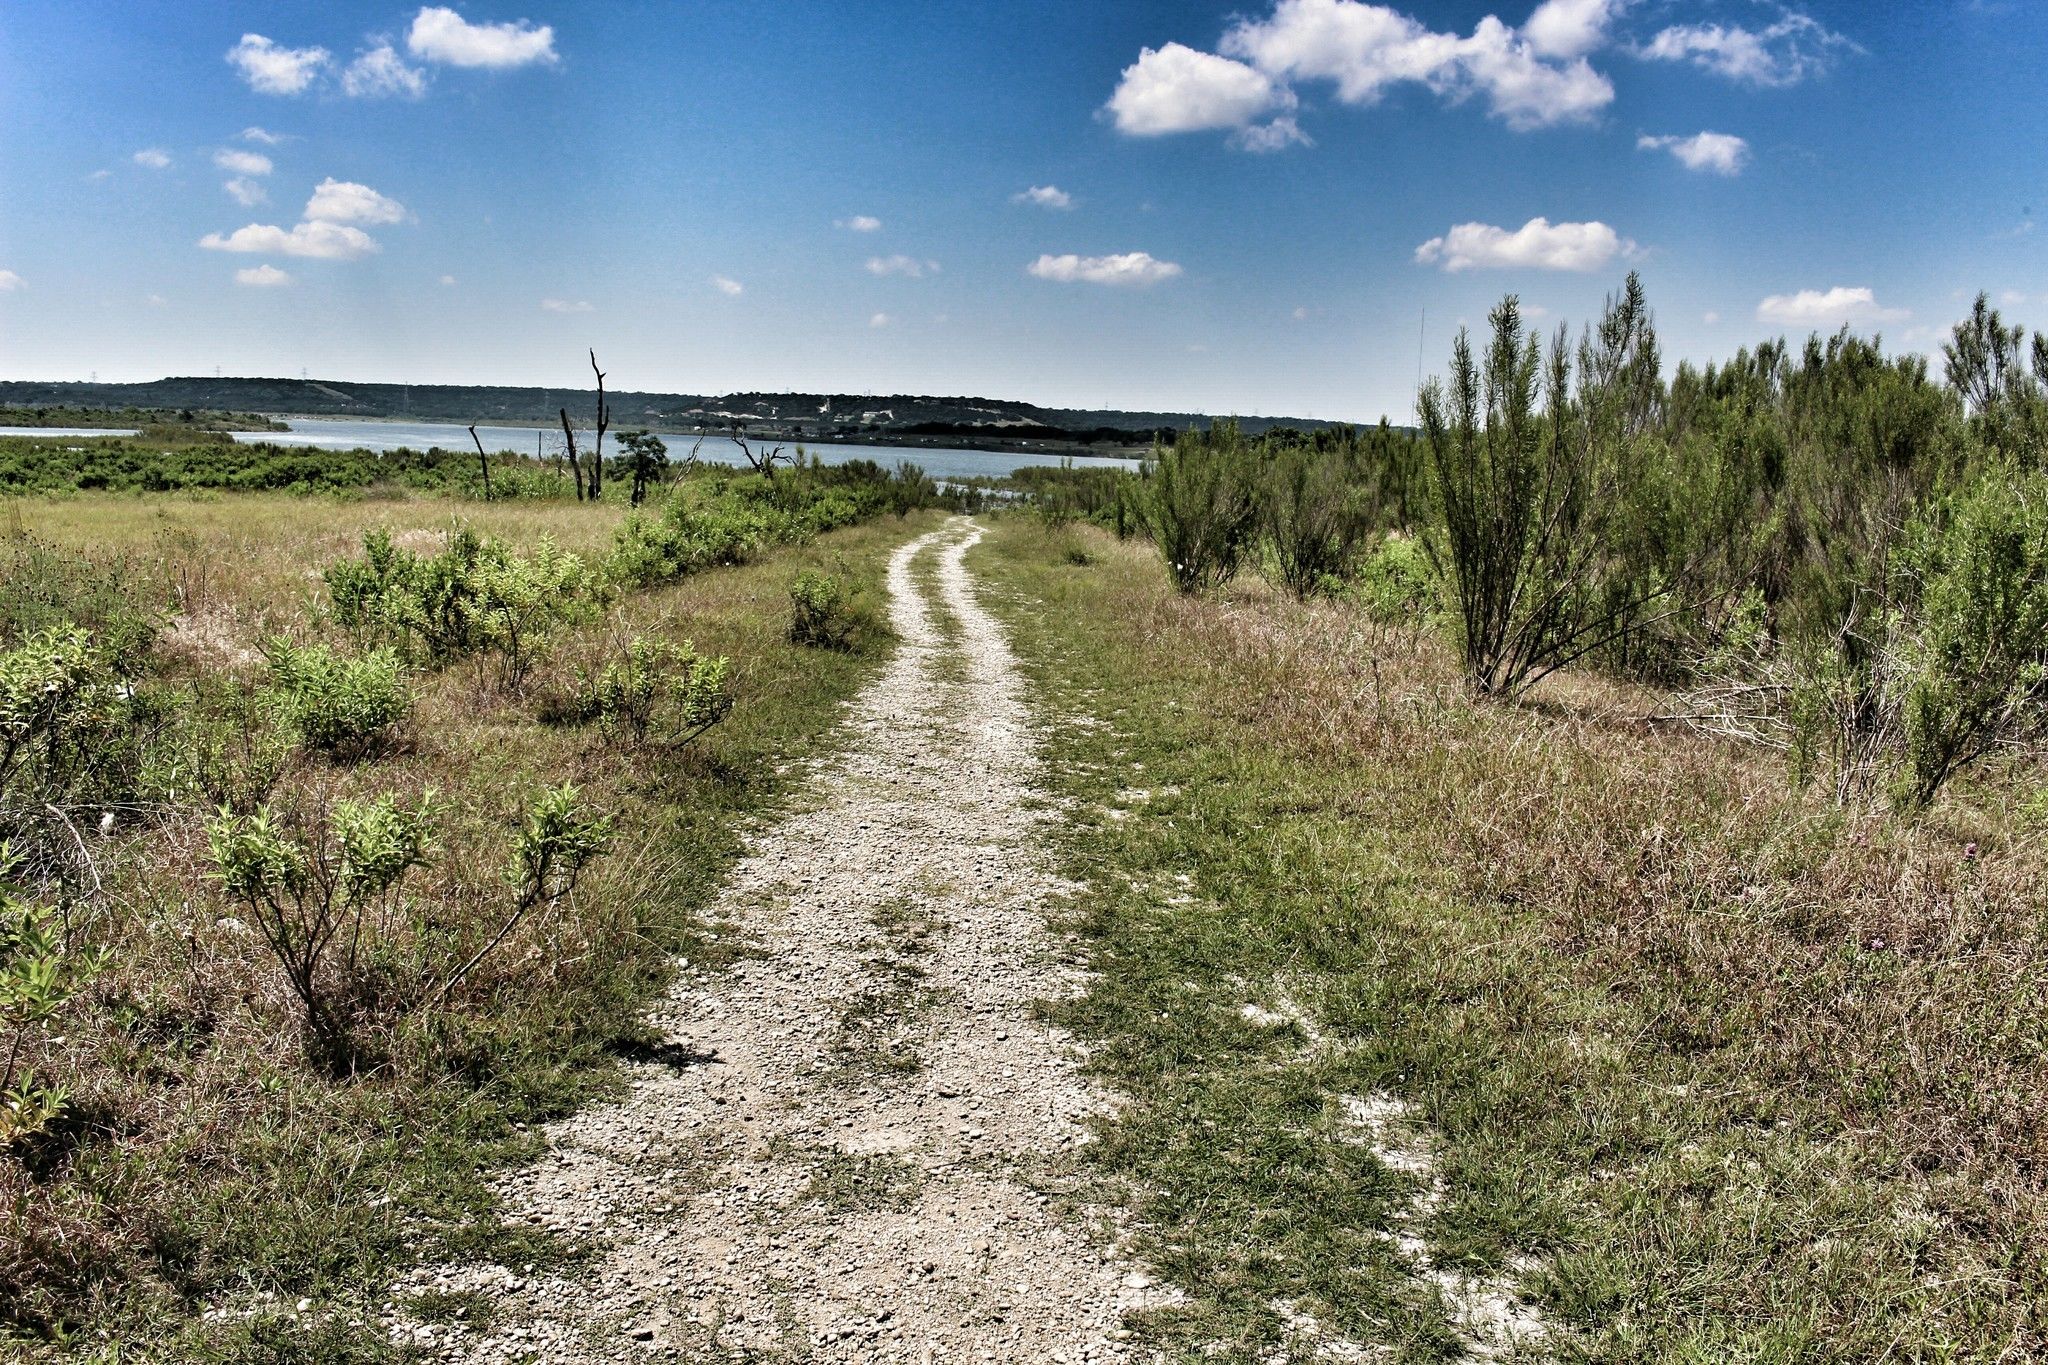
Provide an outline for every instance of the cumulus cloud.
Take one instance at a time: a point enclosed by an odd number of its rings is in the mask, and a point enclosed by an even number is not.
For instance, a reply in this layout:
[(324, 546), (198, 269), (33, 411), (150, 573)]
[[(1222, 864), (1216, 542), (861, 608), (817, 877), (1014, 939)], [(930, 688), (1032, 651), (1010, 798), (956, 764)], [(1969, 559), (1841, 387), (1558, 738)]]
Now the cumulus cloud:
[(245, 207), (251, 207), (268, 201), (267, 193), (261, 184), (252, 179), (241, 177), (228, 179), (224, 184), (224, 189), (239, 204)]
[(1444, 271), (1453, 273), (1475, 268), (1513, 268), (1587, 272), (1598, 270), (1618, 255), (1635, 255), (1636, 243), (1619, 236), (1611, 226), (1597, 221), (1553, 224), (1540, 215), (1513, 232), (1497, 226), (1472, 222), (1456, 225), (1446, 235), (1430, 239), (1415, 250), (1414, 258), (1418, 263), (1439, 265)]
[(1070, 194), (1052, 185), (1039, 186), (1035, 185), (1012, 196), (1012, 203), (1028, 204), (1043, 208), (1063, 210), (1072, 208), (1074, 201)]
[(215, 152), (212, 163), (218, 168), (242, 176), (265, 176), (272, 172), (273, 164), (269, 158), (260, 154), (236, 149), (223, 149)]
[(135, 152), (132, 157), (133, 163), (148, 169), (159, 170), (168, 168), (172, 163), (172, 158), (163, 150), (156, 148), (149, 148)]
[(1158, 260), (1145, 251), (1101, 256), (1059, 255), (1043, 254), (1027, 267), (1027, 273), (1040, 279), (1064, 283), (1080, 282), (1113, 286), (1149, 286), (1179, 276), (1183, 269), (1176, 263)]
[(1300, 129), (1293, 115), (1284, 115), (1262, 124), (1253, 124), (1232, 133), (1230, 143), (1239, 149), (1256, 153), (1268, 153), (1280, 151), (1291, 145), (1313, 145), (1312, 140)]
[(544, 25), (536, 26), (527, 21), (471, 24), (451, 8), (436, 6), (420, 8), (407, 34), (407, 46), (413, 57), (460, 67), (504, 69), (557, 61), (552, 27)]
[(558, 298), (544, 298), (540, 304), (541, 310), (557, 313), (567, 314), (588, 313), (594, 311), (590, 302), (579, 300), (566, 300)]
[(0, 292), (13, 292), (25, 288), (25, 282), (21, 276), (12, 270), (0, 269)]
[(395, 224), (406, 220), (408, 213), (402, 204), (360, 183), (338, 181), (329, 176), (319, 184), (307, 203), (303, 216), (308, 222), (347, 223), (374, 225)]
[(1748, 142), (1739, 136), (1704, 131), (1689, 137), (1644, 135), (1638, 138), (1637, 145), (1640, 150), (1665, 150), (1690, 170), (1733, 176), (1738, 175), (1748, 162), (1750, 150)]
[(868, 324), (870, 328), (878, 329), (888, 327), (893, 321), (891, 316), (884, 312), (877, 312), (870, 316)]
[(240, 269), (235, 274), (235, 281), (238, 285), (254, 287), (276, 287), (291, 284), (293, 277), (286, 272), (268, 264)]
[(877, 231), (883, 226), (879, 218), (866, 215), (856, 215), (848, 218), (835, 220), (835, 227), (851, 231), (867, 233)]
[(1119, 131), (1140, 136), (1240, 128), (1277, 109), (1293, 108), (1294, 95), (1252, 65), (1170, 42), (1160, 49), (1143, 48), (1137, 62), (1125, 69), (1107, 107)]
[(275, 133), (258, 126), (246, 127), (238, 136), (242, 140), (270, 146), (280, 145), (289, 139), (287, 135)]
[(1879, 305), (1871, 288), (1835, 286), (1826, 290), (1803, 289), (1793, 294), (1767, 296), (1758, 304), (1756, 316), (1761, 321), (1781, 326), (1804, 328), (1902, 320), (1910, 315), (1907, 310), (1883, 308)]
[(740, 296), (744, 291), (743, 283), (722, 275), (714, 275), (709, 282), (713, 288), (730, 297)]
[(451, 274), (445, 274), (440, 277), (439, 282), (443, 287), (453, 287), (457, 285), (457, 278)]
[(321, 69), (329, 63), (332, 54), (320, 46), (297, 49), (284, 47), (259, 34), (245, 33), (236, 45), (227, 52), (226, 60), (235, 67), (253, 91), (273, 95), (294, 95), (304, 92), (312, 83)]
[(408, 65), (388, 41), (362, 52), (342, 74), (343, 93), (357, 98), (400, 97), (417, 99), (424, 95), (426, 88), (425, 74), (421, 69)]
[(287, 229), (273, 225), (250, 224), (229, 234), (211, 233), (200, 239), (199, 246), (209, 250), (335, 260), (356, 259), (379, 250), (378, 244), (366, 233), (355, 227), (330, 222), (308, 221)]
[(1715, 23), (1673, 25), (1658, 32), (1637, 54), (1648, 60), (1675, 62), (1685, 61), (1736, 82), (1757, 86), (1778, 87), (1795, 84), (1810, 76), (1824, 74), (1841, 55), (1860, 53), (1862, 49), (1847, 37), (1829, 29), (1803, 12), (1783, 8), (1777, 21), (1761, 29)]
[(902, 254), (895, 254), (885, 257), (871, 257), (865, 263), (865, 268), (869, 273), (879, 276), (902, 276), (910, 278), (920, 278), (927, 273), (938, 273), (940, 268), (936, 261), (916, 259)]
[(1521, 34), (1537, 56), (1568, 59), (1586, 55), (1604, 45), (1612, 22), (1634, 0), (1543, 0), (1521, 27)]

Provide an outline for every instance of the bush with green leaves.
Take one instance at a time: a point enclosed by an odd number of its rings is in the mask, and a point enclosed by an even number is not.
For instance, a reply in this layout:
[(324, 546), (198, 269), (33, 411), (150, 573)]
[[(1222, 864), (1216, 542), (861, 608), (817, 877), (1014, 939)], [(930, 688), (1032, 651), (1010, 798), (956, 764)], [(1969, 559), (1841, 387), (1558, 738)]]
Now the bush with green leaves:
[(671, 496), (655, 516), (632, 515), (618, 528), (607, 564), (607, 572), (614, 581), (629, 587), (646, 587), (680, 578), (707, 568), (747, 562), (769, 545), (788, 537), (790, 527), (787, 518), (773, 510), (721, 498), (702, 505), (681, 492)]
[(852, 649), (862, 623), (853, 608), (853, 595), (843, 578), (816, 570), (806, 569), (799, 572), (791, 586), (792, 619), (788, 637), (796, 644), (840, 650)]
[(1170, 446), (1156, 449), (1149, 463), (1147, 521), (1176, 588), (1185, 594), (1217, 588), (1233, 578), (1254, 541), (1258, 519), (1259, 446), (1244, 436), (1235, 423), (1220, 423), (1208, 431), (1183, 430)]
[[(25, 901), (10, 888), (0, 885), (0, 1035), (5, 1047), (4, 1062), (0, 1062), (0, 1149), (38, 1134), (63, 1111), (69, 1094), (61, 1083), (41, 1077), (20, 1063), (31, 1033), (46, 1026), (107, 964), (106, 951), (68, 947), (56, 914), (47, 907)], [(0, 884), (10, 880), (19, 861), (8, 847), (0, 844)]]
[(356, 1069), (356, 1021), (365, 1002), (363, 965), (390, 933), (406, 875), (428, 864), (441, 811), (431, 791), (408, 807), (392, 795), (338, 801), (315, 817), (293, 820), (266, 805), (244, 815), (224, 808), (206, 826), (211, 860), (225, 894), (247, 911), (282, 970), (298, 1004), (309, 1058), (340, 1074)]
[(264, 704), (310, 749), (338, 759), (371, 757), (389, 747), (411, 704), (403, 664), (394, 648), (383, 645), (355, 658), (340, 656), (324, 642), (298, 647), (282, 636), (268, 641), (263, 650), (270, 667), (270, 682), (261, 695)]
[(1263, 528), (1277, 578), (1300, 600), (1328, 587), (1348, 573), (1358, 544), (1370, 528), (1372, 519), (1365, 503), (1363, 482), (1341, 455), (1298, 442), (1275, 451), (1265, 463), (1260, 500)]
[(519, 686), (553, 635), (563, 627), (592, 618), (607, 596), (606, 580), (582, 559), (542, 537), (530, 554), (519, 555), (498, 540), (461, 527), (450, 532), (442, 552), (422, 557), (396, 546), (388, 532), (379, 529), (364, 537), (365, 557), (331, 565), (326, 576), (336, 622), (370, 639), (390, 643), (413, 662), (440, 666), (462, 655), (488, 650), (498, 658), (502, 680), (509, 686)]
[(568, 717), (581, 723), (597, 723), (607, 736), (643, 743), (659, 731), (675, 744), (687, 743), (724, 719), (733, 705), (729, 685), (731, 666), (729, 657), (699, 655), (691, 643), (641, 636), (629, 640), (623, 650), (585, 682)]
[(1413, 537), (1395, 531), (1385, 534), (1372, 549), (1357, 558), (1345, 595), (1360, 604), (1370, 617), (1381, 622), (1419, 624), (1426, 623), (1438, 612), (1440, 584), (1428, 555)]

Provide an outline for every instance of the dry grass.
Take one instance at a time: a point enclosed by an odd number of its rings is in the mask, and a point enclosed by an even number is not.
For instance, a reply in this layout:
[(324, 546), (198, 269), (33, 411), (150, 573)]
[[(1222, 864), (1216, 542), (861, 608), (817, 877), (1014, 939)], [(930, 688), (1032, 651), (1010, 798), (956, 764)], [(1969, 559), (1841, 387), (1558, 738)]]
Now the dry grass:
[[(1063, 731), (1069, 801), (1113, 803), (1119, 787), (1177, 788), (1184, 794), (1079, 832), (1074, 857), (1098, 885), (1083, 914), (1105, 976), (1077, 1018), (1136, 1101), (1108, 1134), (1107, 1165), (1138, 1182), (1158, 1247), (1198, 1305), (1163, 1332), (1255, 1353), (1277, 1338), (1272, 1301), (1316, 1302), (1315, 1316), (1424, 1360), (1448, 1348), (1416, 1325), (1429, 1316), (1398, 1269), (1363, 1286), (1340, 1268), (1388, 1224), (1372, 1207), (1337, 1220), (1267, 1168), (1282, 1140), (1258, 1108), (1302, 1108), (1302, 1092), (1402, 1095), (1439, 1131), (1449, 1194), (1430, 1233), (1435, 1255), (1491, 1269), (1536, 1254), (1521, 1283), (1561, 1325), (1559, 1354), (1596, 1360), (2017, 1359), (2048, 1350), (2048, 1151), (2042, 821), (2025, 772), (1954, 798), (1914, 825), (1794, 790), (1775, 757), (1644, 724), (1656, 698), (1584, 676), (1556, 680), (1526, 709), (1470, 703), (1440, 642), (1246, 584), (1208, 602), (1171, 595), (1147, 547), (1089, 535), (1084, 570), (1033, 529), (1010, 525), (988, 551), (1022, 590), (1013, 615), (1059, 703), (1106, 713), (1111, 731)], [(1280, 992), (1336, 1047), (1321, 1056), (1249, 1046), (1220, 1014)], [(1204, 1120), (1217, 1128), (1198, 1158), (1172, 1135)], [(1264, 1214), (1264, 1254), (1232, 1248)], [(1302, 1170), (1334, 1159), (1316, 1146), (1292, 1157)], [(1189, 877), (1189, 896), (1160, 896), (1173, 875)]]
[[(418, 676), (403, 740), (387, 758), (350, 766), (295, 754), (271, 798), (281, 808), (314, 811), (347, 794), (437, 792), (448, 809), (434, 862), (375, 926), (357, 994), (360, 1071), (331, 1080), (302, 1059), (292, 999), (260, 939), (210, 880), (201, 800), (125, 815), (91, 850), (105, 894), (73, 910), (76, 935), (112, 949), (112, 964), (56, 1030), (33, 1040), (29, 1062), (72, 1087), (72, 1108), (54, 1131), (0, 1162), (0, 1327), (55, 1337), (85, 1328), (88, 1353), (123, 1345), (122, 1359), (376, 1359), (386, 1349), (369, 1317), (386, 1276), (417, 1257), (485, 1245), (523, 1262), (567, 1253), (521, 1229), (496, 1226), (484, 1180), (489, 1165), (527, 1150), (531, 1125), (607, 1085), (611, 1056), (638, 1038), (637, 1004), (660, 985), (676, 952), (712, 964), (734, 950), (699, 915), (748, 818), (777, 799), (785, 762), (816, 748), (875, 657), (798, 648), (787, 641), (790, 581), (800, 567), (828, 567), (872, 588), (890, 547), (925, 524), (919, 516), (850, 529), (765, 560), (622, 598), (599, 621), (566, 635), (526, 687), (508, 692), (481, 660)], [(450, 522), (451, 504), (428, 499), (340, 502), (262, 496), (80, 497), (24, 505), (30, 535), (123, 559), (136, 584), (163, 586), (177, 615), (153, 659), (158, 684), (188, 687), (200, 712), (261, 671), (255, 647), (271, 631), (339, 640), (323, 617), (319, 572), (377, 526), (429, 540)], [(642, 632), (693, 639), (700, 651), (733, 656), (736, 705), (728, 721), (686, 749), (608, 745), (594, 729), (540, 724), (539, 701), (623, 639)], [(508, 831), (533, 791), (568, 780), (617, 821), (615, 842), (568, 901), (532, 914), (441, 1004), (432, 988), (506, 917)], [(608, 543), (617, 510), (560, 505), (463, 506), (467, 523), (522, 544), (544, 535), (593, 554)], [(323, 1303), (316, 1321), (277, 1311), (303, 1294)], [(192, 1316), (208, 1304), (248, 1313), (223, 1324)]]

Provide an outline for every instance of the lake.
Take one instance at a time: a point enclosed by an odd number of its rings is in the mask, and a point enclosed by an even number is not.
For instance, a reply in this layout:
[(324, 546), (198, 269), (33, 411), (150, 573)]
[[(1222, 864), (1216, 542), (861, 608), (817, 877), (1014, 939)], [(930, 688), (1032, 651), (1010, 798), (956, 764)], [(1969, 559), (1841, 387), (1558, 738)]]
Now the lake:
[[(474, 450), (467, 427), (452, 424), (336, 419), (290, 419), (288, 432), (233, 432), (237, 442), (311, 446), (323, 449), (389, 451), (404, 448)], [(1025, 467), (1057, 465), (1062, 457), (1057, 454), (1018, 454), (942, 448), (860, 445), (806, 444), (805, 452), (831, 465), (867, 459), (888, 467), (912, 462), (936, 478), (1000, 477)], [(548, 453), (555, 453), (562, 437), (559, 428), (478, 425), (477, 432), (487, 450), (534, 456), (538, 439)], [(706, 436), (698, 453), (701, 461), (744, 467), (747, 462), (738, 445), (728, 437)], [(1139, 461), (1130, 458), (1089, 456), (1075, 461), (1085, 467), (1137, 469)], [(664, 435), (672, 460), (685, 459), (698, 439), (692, 435)], [(608, 433), (607, 455), (619, 454), (616, 428)], [(579, 449), (587, 451), (594, 433), (577, 431)], [(757, 451), (775, 448), (776, 442), (749, 441)]]

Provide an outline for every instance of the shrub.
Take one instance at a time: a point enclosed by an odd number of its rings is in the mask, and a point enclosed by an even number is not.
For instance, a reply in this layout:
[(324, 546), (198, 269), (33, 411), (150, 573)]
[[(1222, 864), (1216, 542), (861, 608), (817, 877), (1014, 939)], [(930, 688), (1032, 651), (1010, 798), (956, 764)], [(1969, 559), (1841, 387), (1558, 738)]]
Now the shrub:
[(569, 718), (585, 723), (596, 721), (607, 735), (644, 743), (659, 725), (668, 730), (673, 743), (687, 743), (726, 717), (733, 703), (728, 689), (730, 659), (698, 655), (690, 642), (677, 643), (648, 637), (634, 637), (622, 652), (586, 683)]
[[(0, 888), (0, 1043), (5, 1043), (4, 1063), (0, 1063), (0, 1148), (34, 1136), (63, 1111), (68, 1095), (63, 1085), (38, 1078), (33, 1070), (19, 1065), (30, 1032), (43, 1026), (106, 965), (105, 951), (67, 949), (54, 914), (48, 908), (31, 904)], [(12, 876), (18, 862), (8, 848), (0, 844), (0, 884)]]
[(1436, 612), (1439, 604), (1439, 584), (1427, 554), (1412, 537), (1389, 532), (1372, 551), (1358, 561), (1349, 594), (1377, 621), (1423, 623)]
[(1356, 480), (1339, 456), (1299, 443), (1281, 450), (1270, 459), (1264, 472), (1261, 502), (1262, 520), (1279, 579), (1300, 600), (1347, 573), (1358, 543), (1371, 524)]
[(307, 747), (336, 758), (367, 757), (385, 750), (406, 714), (410, 704), (401, 661), (393, 648), (381, 647), (354, 659), (340, 657), (325, 643), (299, 647), (279, 636), (264, 646), (272, 677), (263, 695), (264, 702)]
[(594, 616), (606, 593), (604, 580), (581, 560), (543, 536), (529, 556), (514, 555), (502, 542), (457, 527), (439, 554), (421, 558), (397, 547), (383, 529), (365, 535), (365, 558), (336, 563), (325, 573), (336, 620), (343, 626), (395, 645), (410, 659), (439, 666), (465, 653), (489, 649), (499, 657), (503, 681), (517, 687), (556, 629)]
[(0, 826), (16, 836), (71, 806), (134, 799), (152, 744), (171, 721), (162, 696), (137, 690), (134, 661), (108, 649), (88, 631), (73, 625), (40, 630), (14, 648), (0, 653)]
[(792, 617), (789, 638), (797, 644), (843, 650), (851, 648), (859, 623), (851, 609), (851, 596), (842, 578), (807, 568), (798, 574), (791, 587)]
[(1155, 450), (1149, 480), (1148, 520), (1175, 586), (1182, 592), (1196, 592), (1220, 586), (1235, 576), (1257, 526), (1255, 451), (1234, 423), (1221, 423), (1209, 431), (1181, 431), (1171, 446)]
[(431, 791), (409, 808), (390, 795), (336, 802), (323, 818), (303, 823), (297, 833), (268, 805), (244, 816), (224, 809), (206, 826), (211, 859), (226, 894), (246, 908), (283, 972), (299, 1004), (309, 1057), (328, 1070), (347, 1073), (356, 1067), (355, 1026), (365, 954), (388, 935), (400, 884), (408, 873), (427, 864), (438, 810)]

